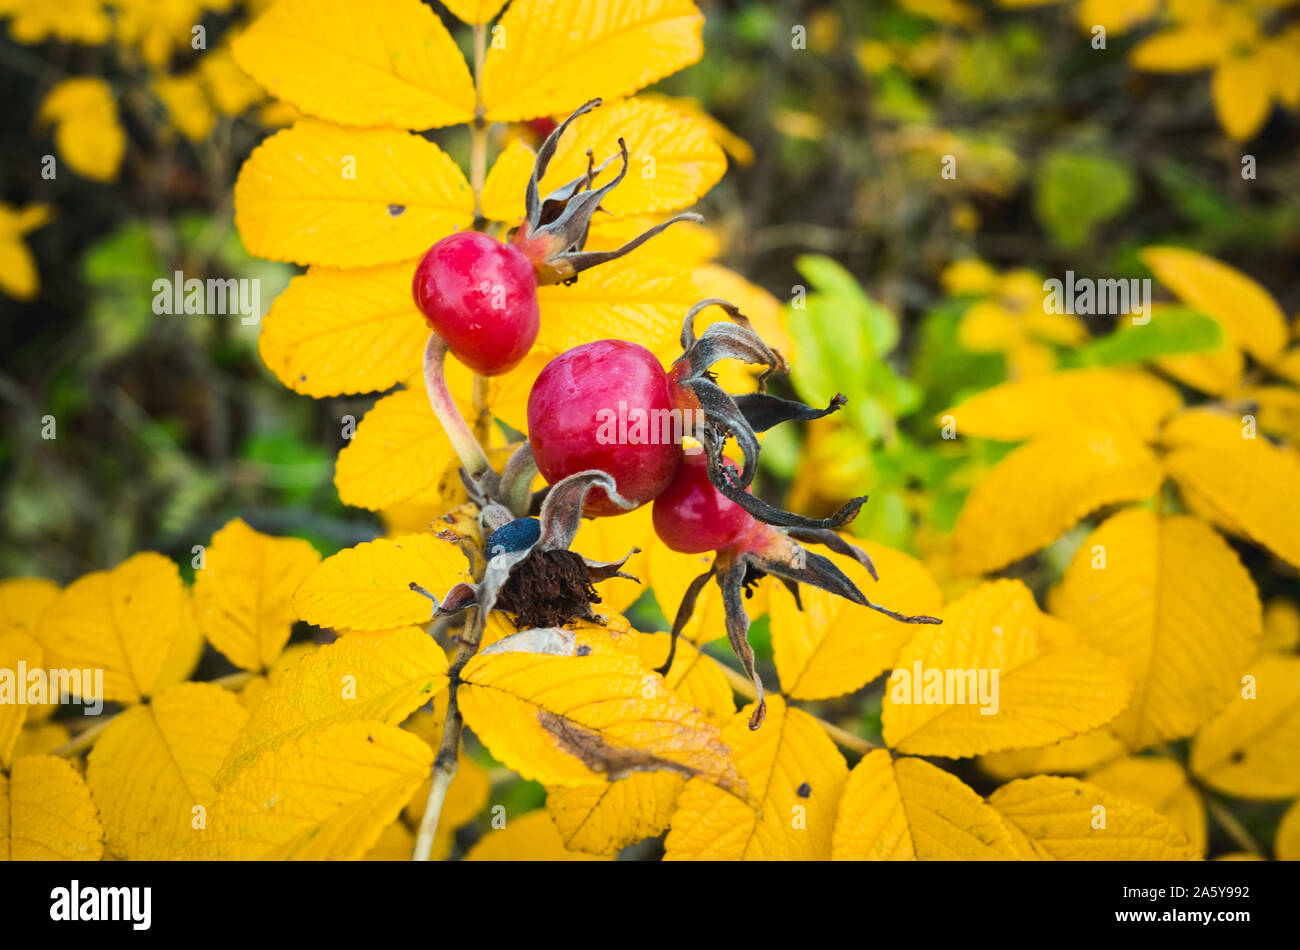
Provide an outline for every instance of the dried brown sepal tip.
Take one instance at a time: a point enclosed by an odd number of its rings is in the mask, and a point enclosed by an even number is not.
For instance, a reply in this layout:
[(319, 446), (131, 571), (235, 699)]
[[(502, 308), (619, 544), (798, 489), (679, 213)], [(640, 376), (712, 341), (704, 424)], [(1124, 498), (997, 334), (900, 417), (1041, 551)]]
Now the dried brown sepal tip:
[[(592, 218), (606, 195), (622, 181), (628, 169), (629, 156), (625, 141), (619, 138), (619, 153), (596, 166), (590, 149), (586, 172), (542, 198), (539, 193), (539, 186), (557, 149), (561, 136), (575, 119), (601, 105), (601, 99), (595, 98), (582, 105), (551, 132), (538, 151), (525, 194), (526, 219), (509, 233), (509, 240), (521, 250), (533, 265), (539, 285), (573, 282), (583, 270), (626, 255), (677, 221), (701, 222), (703, 217), (694, 213), (679, 214), (653, 227), (617, 249), (589, 252), (584, 250)], [(616, 158), (621, 159), (621, 167), (617, 174), (599, 188), (594, 186), (595, 180)]]
[(477, 646), (489, 612), (495, 608), (511, 613), (517, 629), (557, 627), (576, 619), (595, 620), (591, 605), (601, 601), (593, 585), (614, 577), (637, 580), (620, 569), (636, 548), (620, 560), (609, 562), (590, 560), (569, 549), (581, 523), (581, 511), (589, 491), (600, 487), (612, 501), (630, 509), (635, 506), (617, 493), (614, 478), (603, 471), (591, 470), (573, 474), (550, 488), (538, 518), (501, 518), (503, 506), (489, 505), (480, 519), (486, 528), (494, 527), (471, 564), (483, 564), (476, 583), (457, 583), (441, 600), (412, 582), (411, 589), (430, 598), (434, 604), (432, 619), (448, 618), (470, 607), (477, 607), (464, 640)]
[[(710, 481), (725, 496), (767, 525), (814, 530), (838, 527), (850, 521), (867, 498), (855, 498), (828, 519), (812, 519), (779, 509), (752, 495), (746, 490), (756, 474), (760, 450), (756, 434), (782, 422), (819, 419), (840, 409), (847, 400), (838, 393), (824, 409), (766, 394), (766, 384), (773, 374), (788, 374), (789, 368), (784, 357), (765, 342), (735, 305), (714, 297), (696, 303), (685, 316), (681, 336), (682, 353), (669, 371), (685, 418), (697, 418), (701, 411), (705, 422), (693, 432), (704, 447)], [(710, 369), (722, 359), (734, 359), (765, 367), (758, 380), (759, 393), (734, 397), (721, 389)], [(697, 338), (694, 329), (695, 316), (710, 305), (723, 308), (732, 322), (711, 324)], [(722, 454), (727, 439), (735, 440), (743, 456), (742, 469), (738, 474)]]
[(879, 579), (875, 567), (867, 553), (829, 530), (792, 530), (766, 526), (764, 530), (755, 532), (735, 547), (718, 552), (710, 570), (696, 577), (688, 587), (674, 619), (668, 656), (659, 673), (666, 675), (673, 661), (677, 640), (690, 620), (700, 593), (711, 576), (722, 591), (728, 640), (744, 671), (754, 685), (757, 702), (749, 723), (750, 730), (757, 730), (764, 720), (766, 711), (763, 683), (756, 669), (753, 650), (748, 640), (750, 621), (743, 603), (755, 583), (768, 573), (778, 578), (790, 591), (802, 610), (798, 584), (806, 583), (908, 624), (940, 624), (942, 619), (926, 615), (906, 615), (870, 601), (844, 572), (826, 557), (808, 550), (795, 539), (823, 544), (835, 552), (853, 557), (864, 565), (874, 579)]

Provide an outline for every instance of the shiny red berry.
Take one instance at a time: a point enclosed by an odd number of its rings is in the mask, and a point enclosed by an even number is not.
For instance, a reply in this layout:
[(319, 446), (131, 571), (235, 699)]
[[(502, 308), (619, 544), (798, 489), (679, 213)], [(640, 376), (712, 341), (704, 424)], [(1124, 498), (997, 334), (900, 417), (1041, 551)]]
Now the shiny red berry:
[[(646, 347), (619, 340), (602, 340), (575, 347), (550, 362), (541, 372), (531, 390), (528, 403), (529, 438), (539, 471), (552, 484), (569, 475), (589, 469), (601, 469), (614, 477), (619, 495), (640, 505), (651, 500), (671, 482), (681, 460), (681, 415), (674, 412), (668, 378), (657, 358)], [(583, 510), (589, 516), (616, 515), (628, 510), (615, 505), (603, 491), (596, 488), (588, 498)]]
[(671, 549), (682, 553), (695, 554), (725, 549), (738, 543), (758, 522), (739, 505), (722, 495), (709, 480), (705, 458), (702, 453), (685, 456), (673, 480), (655, 499), (652, 511), (652, 520), (657, 535)]
[(432, 329), (440, 336), (458, 359), (476, 372), (487, 377), (503, 374), (514, 368), (528, 354), (540, 330), (536, 277), (532, 265), (516, 247), (502, 243), (480, 232), (466, 231), (452, 234), (433, 244), (417, 266), (413, 282), (414, 299)]

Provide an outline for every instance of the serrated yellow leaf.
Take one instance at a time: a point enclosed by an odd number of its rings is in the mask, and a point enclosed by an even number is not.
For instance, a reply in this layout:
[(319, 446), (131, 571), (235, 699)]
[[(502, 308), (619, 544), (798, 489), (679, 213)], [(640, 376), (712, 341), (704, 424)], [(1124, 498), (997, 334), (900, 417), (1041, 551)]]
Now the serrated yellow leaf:
[[(717, 256), (720, 250), (720, 239), (705, 225), (691, 221), (678, 221), (636, 249), (632, 254), (650, 257), (685, 267), (701, 265)], [(648, 214), (622, 217), (598, 216), (589, 231), (585, 248), (590, 251), (619, 249), (669, 216)], [(732, 295), (710, 292), (708, 296), (720, 296), (738, 304), (743, 312), (749, 313), (744, 301)], [(699, 327), (704, 327), (702, 315)], [(780, 311), (780, 304), (776, 302), (776, 309)], [(744, 283), (737, 275), (737, 281)]]
[(1204, 856), (1208, 839), (1205, 807), (1200, 795), (1189, 782), (1183, 767), (1174, 759), (1159, 757), (1127, 757), (1088, 774), (1087, 782), (1124, 799), (1151, 808), (1167, 817), (1174, 826), (1186, 835), (1196, 856)]
[(214, 775), (249, 715), (233, 693), (209, 683), (181, 683), (160, 693), (149, 704), (135, 706), (116, 717), (98, 738), (88, 758), (86, 779), (101, 813), (107, 849), (116, 856), (130, 860), (165, 860), (175, 858), (196, 838), (195, 822), (204, 822), (215, 801)]
[(489, 50), (483, 69), (483, 98), (489, 121), (514, 121), (569, 112), (598, 95), (608, 100), (627, 95), (700, 59), (703, 51), (701, 36), (703, 18), (691, 0), (604, 0), (596, 6), (576, 0), (514, 0), (493, 31), (503, 42)]
[(281, 382), (298, 393), (318, 397), (386, 390), (420, 370), (423, 349), (430, 330), (412, 300), (413, 260), (384, 267), (347, 270), (314, 267), (292, 279), (264, 319), (258, 347), (262, 360)]
[(302, 579), (320, 562), (320, 555), (309, 542), (296, 538), (278, 538), (259, 533), (240, 519), (233, 519), (217, 532), (205, 553), (205, 567), (197, 573), (193, 592), (196, 619), (211, 643), (235, 665), (254, 672), (267, 669), (285, 647), (297, 617), (289, 600)]
[(37, 117), (39, 122), (54, 124), (54, 140), (59, 156), (75, 173), (96, 181), (108, 183), (116, 180), (126, 148), (126, 135), (120, 123), (113, 91), (107, 82), (97, 77), (74, 77), (58, 83), (42, 101)]
[[(602, 202), (602, 206), (615, 216), (647, 214), (683, 209), (705, 194), (726, 172), (726, 159), (721, 149), (713, 142), (706, 124), (665, 103), (630, 99), (602, 106), (573, 123), (563, 137), (540, 188), (543, 195), (584, 174), (588, 166), (588, 150), (593, 151), (597, 162), (619, 153), (618, 141), (622, 137), (629, 151), (629, 172)], [(620, 166), (617, 161), (596, 180), (599, 186), (616, 175)]]
[(987, 774), (1002, 781), (1039, 774), (1080, 774), (1126, 754), (1126, 748), (1108, 728), (1102, 728), (1046, 746), (1031, 749), (1001, 752), (979, 757), (979, 766)]
[(1285, 316), (1267, 290), (1245, 274), (1210, 257), (1183, 248), (1158, 246), (1146, 248), (1139, 256), (1159, 281), (1173, 291), (1184, 303), (1213, 317), (1235, 343), (1260, 360), (1267, 362), (1281, 351), (1288, 339)]
[(27, 702), (28, 688), (27, 670), (40, 671), (43, 666), (43, 652), (35, 639), (16, 624), (8, 629), (0, 628), (0, 769), (7, 769), (13, 762), (12, 751), (32, 709)]
[[(791, 698), (820, 699), (854, 692), (893, 665), (901, 648), (909, 641), (917, 629), (805, 584), (800, 589), (803, 610), (797, 608), (794, 597), (782, 586), (774, 585), (770, 595), (771, 640), (774, 658), (783, 693)], [(817, 549), (859, 585), (869, 599), (905, 614), (938, 614), (943, 599), (937, 586), (919, 560), (877, 544), (854, 539), (873, 559), (882, 580), (873, 582), (863, 567), (851, 558)]]
[(470, 24), (479, 24), (486, 23), (492, 20), (504, 5), (507, 0), (443, 0), (443, 4), (462, 22)]
[[(1152, 364), (1164, 373), (1185, 384), (1204, 393), (1219, 396), (1226, 395), (1239, 387), (1245, 367), (1245, 360), (1241, 351), (1225, 331), (1221, 343), (1213, 350), (1159, 357)], [(1159, 308), (1153, 308), (1154, 319)]]
[(448, 685), (446, 654), (431, 637), (418, 628), (402, 628), (387, 633), (348, 634), (302, 658), (297, 665), (281, 674), (259, 703), (225, 756), (215, 782), (223, 788), (255, 760), (306, 733), (317, 733), (337, 723), (364, 720), (396, 725)]
[(509, 142), (496, 159), (487, 173), (480, 196), (480, 208), (483, 215), (490, 220), (513, 224), (525, 217), (525, 190), (535, 164), (536, 152), (521, 139), (515, 138)]
[(354, 630), (384, 630), (403, 625), (429, 622), (434, 607), (426, 597), (409, 589), (413, 581), (440, 598), (457, 583), (472, 581), (464, 554), (454, 545), (427, 533), (363, 543), (325, 559), (301, 584), (291, 601), (300, 618), (311, 624)]
[(568, 849), (596, 855), (614, 856), (625, 846), (660, 834), (667, 829), (677, 798), (686, 783), (685, 777), (667, 772), (636, 773), (624, 779), (599, 785), (587, 785), (567, 788), (559, 787), (548, 790), (546, 806), (563, 843)]
[[(335, 483), (343, 504), (377, 510), (420, 496), (426, 496), (435, 489), (449, 465), (456, 461), (455, 453), (445, 431), (431, 410), (428, 396), (423, 389), (404, 389), (380, 399), (361, 420), (349, 444), (339, 453), (335, 471)], [(461, 415), (469, 415), (464, 407)]]
[(435, 240), (473, 223), (473, 195), (461, 170), (436, 145), (408, 132), (384, 129), (348, 129), (313, 120), (305, 120), (275, 134), (258, 146), (243, 165), (234, 188), (235, 220), (244, 244), (250, 253), (273, 260), (341, 267), (367, 267), (418, 258)]
[(308, 654), (319, 648), (315, 642), (300, 642), (287, 647), (271, 665), (265, 674), (251, 677), (239, 692), (240, 701), (250, 712), (255, 709), (265, 695), (284, 673), (293, 668)]
[(700, 713), (668, 691), (661, 677), (645, 668), (634, 651), (611, 648), (573, 656), (510, 652), (477, 655), (466, 665), (457, 697), (465, 720), (496, 758), (524, 776), (549, 785), (568, 786), (599, 783), (635, 772), (666, 769), (732, 788), (737, 784), (736, 772), (717, 728)]
[(185, 616), (191, 607), (175, 563), (158, 553), (138, 553), (111, 570), (92, 572), (69, 585), (42, 617), (37, 634), (50, 668), (103, 669), (104, 700), (129, 703), (141, 700), (154, 688), (183, 625), (194, 622)]
[(1207, 413), (1189, 413), (1171, 423), (1162, 434), (1162, 442), (1171, 449), (1163, 462), (1192, 510), (1213, 521), (1220, 528), (1260, 543), (1291, 564), (1300, 567), (1300, 456), (1293, 450), (1276, 447), (1263, 438), (1249, 437), (1239, 420)]
[(1300, 758), (1295, 754), (1300, 742), (1300, 657), (1282, 655), (1260, 656), (1244, 672), (1254, 680), (1239, 686), (1237, 694), (1223, 711), (1199, 731), (1192, 745), (1190, 761), (1191, 770), (1212, 788), (1236, 797), (1254, 799), (1290, 798), (1300, 793)]
[(952, 557), (953, 569), (975, 574), (996, 570), (1047, 545), (1089, 513), (1105, 505), (1148, 498), (1157, 490), (1163, 478), (1159, 461), (1145, 443), (1118, 429), (1069, 429), (1031, 441), (1007, 454), (976, 486), (966, 500), (954, 530)]
[(85, 781), (70, 761), (46, 755), (34, 755), (17, 760), (8, 774), (0, 771), (0, 859), (18, 861), (99, 861), (103, 853), (103, 830)]
[(71, 738), (69, 730), (63, 724), (47, 722), (34, 724), (30, 722), (19, 734), (12, 751), (12, 762), (24, 757), (51, 754)]
[[(679, 638), (672, 665), (665, 678), (666, 685), (678, 697), (698, 710), (720, 726), (726, 725), (735, 714), (735, 701), (732, 687), (716, 661), (683, 638)], [(651, 669), (660, 668), (667, 657), (671, 635), (666, 633), (636, 634), (633, 644), (644, 665)]]
[(176, 635), (158, 673), (147, 695), (155, 695), (168, 687), (189, 680), (202, 656), (205, 643), (203, 634), (194, 616), (192, 596), (187, 590)]
[(953, 417), (958, 435), (1014, 441), (1081, 428), (1113, 428), (1122, 426), (1139, 437), (1153, 436), (1162, 420), (1178, 409), (1182, 402), (1176, 390), (1145, 371), (1130, 369), (1088, 368), (1062, 371), (1021, 381), (1004, 383), (982, 392), (940, 415)]
[(1274, 852), (1277, 860), (1294, 861), (1300, 861), (1300, 799), (1296, 800), (1285, 812), (1277, 828), (1274, 845)]
[(514, 818), (507, 818), (505, 826), (484, 836), (465, 856), (466, 861), (589, 861), (608, 860), (605, 857), (567, 849), (560, 835), (546, 810), (542, 809)]
[(1184, 833), (1165, 817), (1145, 805), (1133, 803), (1095, 786), (1067, 777), (1040, 776), (1011, 782), (997, 789), (988, 799), (988, 804), (998, 811), (1009, 825), (1021, 834), (1039, 857), (1066, 860), (1189, 860), (1197, 857)]
[(797, 708), (789, 707), (780, 696), (768, 696), (766, 722), (755, 732), (747, 727), (752, 705), (739, 712), (723, 731), (723, 740), (731, 747), (735, 765), (750, 790), (748, 799), (693, 778), (680, 795), (665, 844), (666, 860), (792, 859), (825, 860), (831, 856), (831, 840), (837, 806), (849, 772), (841, 753), (814, 718)]
[(1109, 721), (1123, 709), (1131, 691), (1122, 662), (1080, 645), (1057, 642), (1023, 583), (1006, 580), (985, 583), (943, 610), (944, 625), (920, 627), (902, 652), (885, 688), (882, 713), (883, 735), (889, 747), (911, 754), (962, 757), (1009, 749), (1031, 748), (1088, 731)]
[(921, 759), (905, 757), (894, 760), (887, 751), (878, 750), (868, 753), (850, 773), (839, 805), (832, 842), (831, 858), (838, 860), (932, 859), (949, 860), (998, 860), (1018, 857), (1017, 849), (999, 815), (958, 778)]
[(577, 283), (571, 286), (555, 285), (539, 287), (538, 294), (542, 320), (536, 346), (552, 353), (561, 353), (575, 346), (596, 340), (614, 338), (635, 340), (667, 363), (679, 356), (682, 319), (686, 312), (698, 299), (698, 291), (689, 276), (659, 261), (645, 257), (629, 257), (604, 264), (582, 273)]
[(17, 627), (34, 634), (45, 611), (53, 604), (59, 593), (58, 585), (44, 578), (26, 577), (0, 581), (0, 629)]
[(308, 114), (346, 125), (394, 127), (417, 130), (469, 122), (474, 116), (475, 98), (473, 81), (457, 45), (433, 9), (417, 0), (370, 0), (359, 6), (349, 0), (279, 0), (232, 43), (237, 63), (272, 94)]
[(325, 729), (296, 737), (256, 760), (220, 792), (198, 855), (220, 859), (359, 859), (370, 849), (432, 767), (433, 751), (423, 741), (397, 727), (378, 722), (357, 721), (334, 724)]
[(1072, 624), (1080, 633), (1081, 641), (1125, 662), (1135, 687), (1129, 707), (1109, 726), (1131, 749), (1139, 750), (1155, 743), (1187, 736), (1224, 706), (1234, 692), (1238, 675), (1255, 652), (1261, 629), (1260, 605), (1252, 580), (1230, 546), (1199, 519), (1183, 516), (1161, 518), (1149, 510), (1133, 509), (1115, 514), (1092, 533), (1080, 547), (1050, 601), (1053, 614)]
[(1266, 57), (1257, 55), (1230, 57), (1223, 60), (1213, 72), (1211, 84), (1212, 97), (1218, 122), (1231, 139), (1242, 143), (1257, 134), (1270, 114), (1272, 105), (1272, 86), (1271, 65)]

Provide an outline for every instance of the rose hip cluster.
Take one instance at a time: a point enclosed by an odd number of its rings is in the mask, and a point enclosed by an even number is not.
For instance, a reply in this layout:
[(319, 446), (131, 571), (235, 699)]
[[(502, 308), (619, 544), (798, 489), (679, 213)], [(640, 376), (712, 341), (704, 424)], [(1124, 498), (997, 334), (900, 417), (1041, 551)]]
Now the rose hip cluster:
[[(763, 685), (755, 669), (743, 600), (752, 585), (768, 573), (785, 585), (799, 603), (799, 584), (809, 584), (906, 623), (940, 623), (935, 617), (901, 615), (870, 601), (831, 560), (804, 547), (816, 543), (857, 560), (877, 579), (870, 556), (832, 530), (852, 520), (867, 497), (854, 498), (828, 519), (810, 519), (772, 506), (751, 493), (760, 451), (757, 433), (785, 421), (815, 419), (840, 409), (843, 396), (821, 409), (766, 393), (768, 379), (789, 372), (784, 357), (765, 343), (735, 306), (720, 299), (703, 300), (686, 313), (681, 336), (682, 352), (667, 372), (649, 349), (625, 340), (602, 340), (575, 347), (552, 360), (535, 380), (528, 402), (528, 439), (498, 476), (447, 392), (442, 363), (447, 350), (480, 375), (500, 375), (517, 366), (539, 334), (538, 285), (576, 280), (582, 271), (626, 254), (679, 219), (700, 219), (688, 213), (663, 222), (615, 251), (584, 251), (591, 218), (628, 169), (628, 150), (620, 138), (621, 170), (598, 188), (593, 183), (610, 162), (597, 166), (589, 150), (587, 172), (541, 199), (538, 187), (562, 135), (573, 120), (601, 103), (593, 99), (556, 127), (540, 148), (525, 196), (526, 218), (503, 243), (478, 232), (456, 233), (434, 244), (417, 266), (413, 289), (416, 302), (433, 332), (424, 361), (430, 401), (462, 460), (464, 480), (479, 513), (477, 585), (461, 585), (436, 604), (435, 617), (451, 617), (471, 606), (479, 607), (473, 626), (481, 632), (484, 614), (494, 606), (512, 609), (517, 624), (557, 626), (570, 618), (592, 616), (589, 604), (600, 602), (591, 584), (620, 574), (623, 561), (599, 564), (567, 551), (581, 517), (613, 517), (651, 502), (654, 531), (668, 548), (685, 553), (716, 552), (712, 567), (692, 581), (674, 620), (666, 671), (699, 595), (711, 576), (722, 590), (728, 639), (759, 694), (749, 728), (758, 729), (764, 717)], [(711, 369), (725, 358), (763, 367), (756, 393), (733, 396), (720, 387)], [(709, 306), (719, 306), (729, 316), (695, 335), (696, 315)], [(539, 471), (551, 487), (534, 495), (530, 486)], [(738, 467), (723, 453), (733, 440), (742, 458)], [(615, 414), (636, 423), (614, 427), (608, 422)], [(698, 448), (691, 454), (683, 446), (688, 436)]]

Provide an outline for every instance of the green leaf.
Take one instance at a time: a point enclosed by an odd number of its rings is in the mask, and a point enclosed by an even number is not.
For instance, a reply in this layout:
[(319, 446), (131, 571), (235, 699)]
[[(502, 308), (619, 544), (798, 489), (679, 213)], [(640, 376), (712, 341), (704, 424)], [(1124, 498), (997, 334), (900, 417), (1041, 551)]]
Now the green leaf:
[(1159, 317), (1144, 325), (1134, 325), (1126, 321), (1117, 331), (1107, 336), (1095, 339), (1076, 351), (1074, 358), (1080, 365), (1101, 366), (1124, 365), (1153, 359), (1163, 356), (1209, 350), (1218, 347), (1223, 341), (1222, 331), (1217, 322), (1197, 311), (1181, 307), (1172, 307), (1162, 311)]
[(1073, 249), (1086, 243), (1097, 226), (1121, 213), (1133, 200), (1135, 189), (1134, 176), (1128, 165), (1100, 153), (1081, 154), (1074, 150), (1060, 149), (1048, 153), (1039, 165), (1035, 185), (1035, 214), (1058, 246)]

